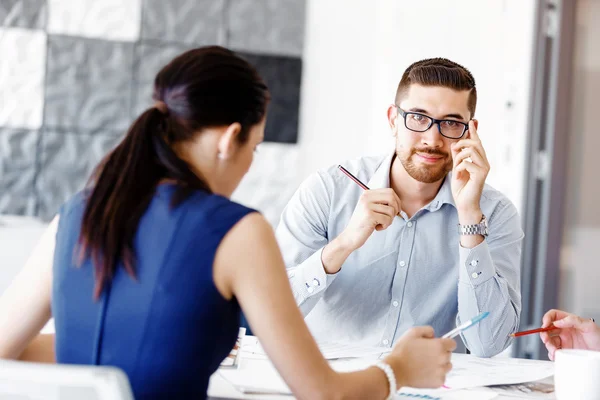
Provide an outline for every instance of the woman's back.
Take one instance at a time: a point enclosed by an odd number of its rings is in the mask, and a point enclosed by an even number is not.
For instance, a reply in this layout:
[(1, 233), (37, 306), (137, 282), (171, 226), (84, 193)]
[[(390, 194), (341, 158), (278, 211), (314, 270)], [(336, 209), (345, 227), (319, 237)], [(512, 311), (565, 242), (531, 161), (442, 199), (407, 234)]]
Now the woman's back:
[(124, 268), (119, 268), (99, 299), (94, 301), (94, 270), (90, 259), (85, 260), (80, 268), (76, 267), (79, 234), (85, 205), (83, 193), (76, 196), (62, 209), (57, 236), (53, 276), (52, 310), (56, 325), (56, 356), (59, 363), (110, 365), (122, 368), (127, 374), (137, 398), (182, 395), (205, 396), (209, 377), (233, 346), (237, 335), (239, 319), (238, 301), (227, 301), (218, 293), (213, 280), (213, 264), (215, 253), (223, 237), (239, 220), (252, 211), (223, 197), (198, 191), (177, 207), (171, 209), (170, 202), (176, 189), (175, 185), (160, 185), (139, 224), (133, 247), (136, 252), (136, 281), (127, 274)]

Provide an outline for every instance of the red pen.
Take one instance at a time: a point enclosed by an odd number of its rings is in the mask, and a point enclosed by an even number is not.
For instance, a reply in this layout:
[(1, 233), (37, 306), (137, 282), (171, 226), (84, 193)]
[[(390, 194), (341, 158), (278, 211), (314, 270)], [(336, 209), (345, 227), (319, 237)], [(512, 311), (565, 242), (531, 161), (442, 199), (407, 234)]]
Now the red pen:
[(367, 186), (358, 179), (342, 166), (341, 165), (337, 165), (339, 169), (359, 186), (363, 189), (366, 190), (370, 190)]
[(518, 332), (511, 334), (509, 335), (513, 337), (518, 337), (537, 333), (546, 332), (558, 329), (553, 325), (551, 325), (545, 328), (540, 328), (526, 331)]
[[(370, 190), (369, 187), (362, 182), (347, 170), (342, 166), (338, 164), (338, 169), (342, 172), (352, 180), (360, 187), (364, 190)], [(402, 218), (402, 216), (400, 212), (397, 215)]]

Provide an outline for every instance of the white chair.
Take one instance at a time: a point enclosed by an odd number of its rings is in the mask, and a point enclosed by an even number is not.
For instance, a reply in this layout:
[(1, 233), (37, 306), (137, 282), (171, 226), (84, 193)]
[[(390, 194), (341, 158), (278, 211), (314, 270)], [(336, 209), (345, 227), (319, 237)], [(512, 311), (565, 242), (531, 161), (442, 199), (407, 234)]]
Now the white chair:
[(88, 366), (32, 363), (16, 361), (0, 360), (0, 400), (78, 400), (82, 399), (91, 400), (135, 400), (126, 374), (118, 368), (101, 366)]

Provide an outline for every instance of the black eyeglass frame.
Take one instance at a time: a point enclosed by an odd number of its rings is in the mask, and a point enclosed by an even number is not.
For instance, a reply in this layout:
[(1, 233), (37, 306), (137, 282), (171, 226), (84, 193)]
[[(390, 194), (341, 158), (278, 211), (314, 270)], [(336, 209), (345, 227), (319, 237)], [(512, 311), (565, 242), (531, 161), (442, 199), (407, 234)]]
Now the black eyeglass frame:
[[(469, 126), (468, 123), (461, 122), (461, 121), (445, 119), (440, 120), (421, 113), (411, 111), (407, 112), (403, 110), (397, 105), (395, 105), (400, 115), (403, 117), (406, 128), (412, 131), (421, 133), (425, 132), (431, 128), (433, 124), (437, 124), (438, 128), (438, 132), (443, 136), (449, 139), (453, 139), (457, 140), (462, 138), (468, 130)], [(418, 115), (423, 117), (429, 119), (430, 123), (424, 130), (416, 130), (411, 128), (407, 126), (406, 117), (408, 115)], [(445, 121), (449, 121), (463, 125), (463, 131), (460, 136), (454, 137), (448, 136), (442, 133), (442, 129), (440, 124)]]

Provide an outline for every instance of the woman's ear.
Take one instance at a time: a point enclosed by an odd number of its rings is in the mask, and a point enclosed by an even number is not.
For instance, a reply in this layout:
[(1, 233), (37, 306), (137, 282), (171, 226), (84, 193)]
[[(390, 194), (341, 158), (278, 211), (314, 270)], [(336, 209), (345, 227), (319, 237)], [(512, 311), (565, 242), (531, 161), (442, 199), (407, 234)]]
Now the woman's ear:
[(238, 136), (241, 132), (242, 128), (240, 123), (235, 122), (227, 127), (221, 136), (218, 142), (218, 157), (224, 160), (228, 159), (233, 156), (237, 148), (237, 140)]

